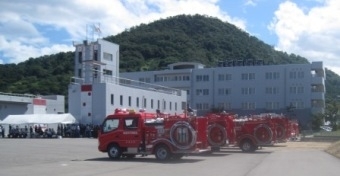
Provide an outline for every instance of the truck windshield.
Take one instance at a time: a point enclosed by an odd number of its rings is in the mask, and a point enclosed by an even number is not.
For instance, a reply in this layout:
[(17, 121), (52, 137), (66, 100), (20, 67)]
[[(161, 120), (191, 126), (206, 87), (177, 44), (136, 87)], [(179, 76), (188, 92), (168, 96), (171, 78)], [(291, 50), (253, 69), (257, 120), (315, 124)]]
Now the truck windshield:
[(118, 128), (119, 124), (119, 119), (107, 119), (103, 124), (103, 131), (104, 133), (109, 132), (113, 130)]

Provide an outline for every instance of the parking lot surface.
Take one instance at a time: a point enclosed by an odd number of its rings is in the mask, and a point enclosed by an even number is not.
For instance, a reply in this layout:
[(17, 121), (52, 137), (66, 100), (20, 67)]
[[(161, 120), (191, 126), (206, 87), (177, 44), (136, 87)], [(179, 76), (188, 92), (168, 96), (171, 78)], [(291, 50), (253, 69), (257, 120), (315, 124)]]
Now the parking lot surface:
[(324, 152), (323, 149), (324, 145), (317, 147), (311, 147), (307, 144), (303, 147), (289, 147), (285, 144), (262, 148), (254, 153), (243, 153), (237, 148), (224, 148), (219, 152), (198, 154), (187, 156), (180, 160), (163, 163), (158, 162), (153, 155), (131, 159), (124, 159), (117, 161), (113, 161), (108, 158), (106, 153), (102, 153), (97, 150), (97, 139), (81, 138), (66, 138), (62, 139), (0, 139), (0, 176), (34, 175), (37, 176), (43, 175), (81, 176), (91, 176), (95, 175), (102, 176), (114, 175), (135, 176), (161, 176), (179, 176), (186, 175), (205, 176), (209, 175), (220, 176), (232, 175), (233, 176), (251, 176), (264, 175), (287, 176), (287, 175), (312, 176), (317, 175), (338, 176), (340, 172), (340, 160)]

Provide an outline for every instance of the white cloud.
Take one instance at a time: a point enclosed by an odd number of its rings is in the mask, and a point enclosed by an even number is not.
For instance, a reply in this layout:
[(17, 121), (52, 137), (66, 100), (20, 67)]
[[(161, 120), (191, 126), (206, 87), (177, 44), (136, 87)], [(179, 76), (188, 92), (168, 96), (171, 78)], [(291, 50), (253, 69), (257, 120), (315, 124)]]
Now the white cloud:
[[(144, 23), (149, 23), (159, 19), (180, 14), (202, 14), (216, 17), (233, 24), (244, 30), (245, 30), (245, 22), (240, 19), (231, 17), (217, 6), (218, 0), (102, 0), (98, 1), (88, 0), (51, 0), (47, 1), (35, 0), (16, 0), (15, 2), (11, 1), (0, 1), (0, 52), (2, 52), (4, 57), (9, 58), (9, 60), (1, 62), (17, 63), (29, 58), (38, 56), (72, 49), (71, 41), (80, 41), (86, 38), (86, 25), (91, 24), (100, 23), (102, 36), (114, 35), (123, 31), (128, 28)], [(38, 25), (52, 28), (54, 30), (64, 29), (71, 36), (70, 40), (70, 45), (61, 44), (51, 40), (51, 36), (47, 36), (39, 29)], [(60, 42), (67, 40), (63, 38)]]
[(340, 13), (340, 1), (336, 0), (326, 0), (316, 7), (312, 7), (307, 10), (290, 1), (285, 2), (280, 4), (279, 8), (275, 13), (275, 17), (269, 27), (272, 31), (276, 33), (278, 37), (278, 43), (276, 47), (279, 50), (297, 54), (307, 58), (311, 61), (324, 61), (324, 66), (340, 75), (340, 48), (339, 50), (340, 42), (340, 18), (336, 15)]
[(255, 6), (258, 4), (254, 1), (256, 0), (246, 0), (245, 5), (248, 6)]
[[(59, 44), (56, 44), (47, 46), (37, 47), (33, 45), (27, 45), (22, 42), (18, 41), (8, 41), (2, 36), (0, 36), (0, 45), (3, 51), (3, 56), (7, 58), (12, 58), (10, 63), (18, 63), (23, 61), (31, 57), (37, 57), (54, 53), (57, 53), (63, 51), (70, 51), (75, 49), (71, 46)], [(0, 63), (5, 63), (4, 59), (0, 59)], [(10, 52), (5, 52), (7, 51), (12, 51)]]

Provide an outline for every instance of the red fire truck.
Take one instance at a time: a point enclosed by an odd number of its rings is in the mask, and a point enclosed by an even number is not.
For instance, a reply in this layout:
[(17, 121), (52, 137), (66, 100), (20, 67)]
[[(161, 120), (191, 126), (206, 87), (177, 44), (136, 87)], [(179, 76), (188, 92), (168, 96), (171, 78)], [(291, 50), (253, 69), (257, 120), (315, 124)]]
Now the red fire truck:
[(207, 131), (207, 119), (205, 118), (188, 117), (184, 115), (172, 115), (157, 113), (136, 112), (126, 110), (116, 109), (115, 113), (106, 117), (100, 130), (98, 138), (99, 144), (98, 149), (102, 152), (107, 152), (109, 157), (113, 159), (118, 159), (122, 157), (134, 157), (137, 155), (145, 155), (154, 154), (158, 160), (163, 161), (170, 159), (180, 159), (186, 154), (206, 151), (210, 150), (207, 140), (206, 129)]
[(219, 150), (223, 146), (227, 144), (230, 145), (235, 145), (239, 147), (242, 151), (247, 152), (252, 152), (256, 150), (260, 146), (273, 145), (276, 141), (276, 134), (275, 125), (274, 121), (270, 118), (265, 118), (261, 116), (254, 116), (239, 118), (235, 118), (235, 116), (230, 114), (224, 113), (219, 114), (209, 114), (206, 116), (209, 124), (208, 129), (208, 141), (211, 146), (213, 151)]

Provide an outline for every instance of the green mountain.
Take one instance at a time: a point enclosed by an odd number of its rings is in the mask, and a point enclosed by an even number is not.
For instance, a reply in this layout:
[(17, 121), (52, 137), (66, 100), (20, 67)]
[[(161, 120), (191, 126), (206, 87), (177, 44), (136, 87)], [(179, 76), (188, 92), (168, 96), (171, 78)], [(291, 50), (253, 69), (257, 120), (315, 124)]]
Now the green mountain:
[[(130, 71), (159, 70), (165, 68), (168, 64), (176, 62), (193, 61), (202, 63), (209, 67), (215, 67), (220, 61), (233, 60), (248, 60), (250, 59), (263, 60), (265, 64), (277, 64), (308, 63), (307, 59), (300, 56), (274, 50), (273, 47), (252, 36), (233, 25), (215, 18), (198, 15), (181, 15), (159, 20), (149, 24), (143, 24), (129, 29), (115, 36), (109, 36), (104, 39), (120, 45), (120, 72)], [(49, 94), (58, 94), (67, 95), (67, 90), (70, 79), (73, 74), (73, 65), (74, 52), (61, 53), (35, 58), (30, 58), (26, 61), (18, 64), (8, 64), (0, 65), (0, 92), (25, 93), (46, 95)], [(326, 81), (327, 97), (330, 100), (340, 94), (340, 77), (333, 72), (326, 70), (327, 77)]]
[(181, 15), (160, 20), (149, 24), (143, 24), (125, 31), (115, 36), (110, 36), (105, 39), (120, 45), (120, 72), (131, 71), (158, 70), (167, 66), (168, 64), (181, 61), (194, 61), (202, 63), (210, 67), (216, 66), (219, 61), (231, 60), (260, 59), (265, 61), (265, 63), (272, 64), (307, 63), (309, 62), (304, 58), (293, 54), (289, 55), (287, 53), (276, 51), (269, 45), (252, 36), (233, 25), (215, 18), (197, 15), (193, 16)]

